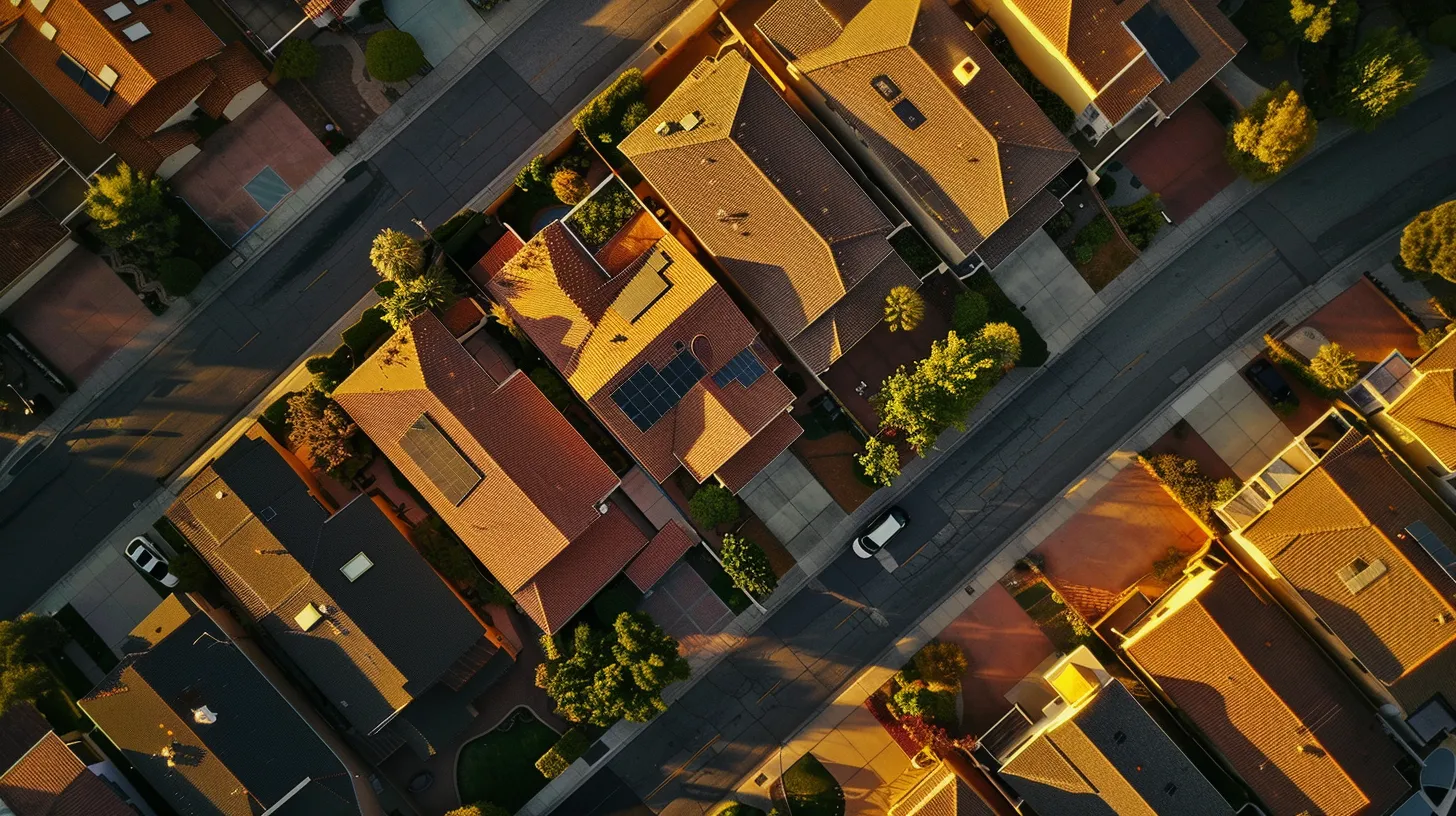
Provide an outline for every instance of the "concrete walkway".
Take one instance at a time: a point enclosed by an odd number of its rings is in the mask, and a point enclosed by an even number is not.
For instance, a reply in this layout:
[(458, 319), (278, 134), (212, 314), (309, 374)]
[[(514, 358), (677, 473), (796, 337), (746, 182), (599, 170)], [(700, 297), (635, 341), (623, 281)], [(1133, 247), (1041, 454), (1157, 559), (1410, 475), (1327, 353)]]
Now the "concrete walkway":
[(1255, 391), (1232, 363), (1224, 362), (1188, 386), (1186, 391), (1174, 402), (1174, 408), (1241, 479), (1251, 478), (1293, 441), (1293, 434)]
[(776, 539), (783, 543), (796, 560), (806, 556), (822, 541), (831, 535), (846, 515), (825, 489), (813, 476), (792, 451), (785, 450), (740, 491), (739, 495), (765, 524)]
[(1105, 309), (1105, 305), (1045, 231), (1038, 229), (1027, 241), (991, 272), (997, 283), (1014, 304), (1021, 308), (1044, 339), (1051, 353), (1061, 353)]

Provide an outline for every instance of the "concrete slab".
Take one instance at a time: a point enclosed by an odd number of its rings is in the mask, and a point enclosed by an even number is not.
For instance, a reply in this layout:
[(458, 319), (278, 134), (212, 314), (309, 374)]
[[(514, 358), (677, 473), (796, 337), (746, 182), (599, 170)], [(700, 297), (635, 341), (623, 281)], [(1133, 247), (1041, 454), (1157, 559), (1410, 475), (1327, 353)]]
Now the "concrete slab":
[(1213, 398), (1206, 398), (1183, 415), (1196, 432), (1202, 434), (1227, 415)]
[(414, 36), (431, 65), (438, 65), (462, 43), (484, 27), (484, 21), (465, 0), (385, 0), (386, 12), (395, 25)]
[(1223, 460), (1232, 466), (1250, 451), (1256, 449), (1255, 441), (1248, 436), (1231, 416), (1225, 415), (1206, 430), (1199, 433)]
[(1230, 410), (1228, 414), (1251, 439), (1257, 440), (1261, 439), (1276, 426), (1282, 425), (1278, 417), (1259, 396), (1250, 390), (1246, 397)]

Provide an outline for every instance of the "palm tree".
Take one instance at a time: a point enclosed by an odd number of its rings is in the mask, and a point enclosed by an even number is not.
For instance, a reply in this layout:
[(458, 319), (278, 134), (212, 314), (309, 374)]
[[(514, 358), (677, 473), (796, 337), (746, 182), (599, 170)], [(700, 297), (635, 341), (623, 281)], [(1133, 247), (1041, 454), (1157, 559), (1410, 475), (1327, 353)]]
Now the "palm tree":
[(377, 235), (372, 244), (370, 252), (370, 262), (383, 279), (400, 282), (419, 275), (423, 257), (423, 249), (416, 239), (402, 232), (392, 229), (386, 228)]
[(924, 318), (925, 310), (925, 300), (917, 291), (904, 284), (891, 289), (885, 300), (885, 322), (889, 324), (890, 331), (904, 330), (908, 332), (916, 328)]

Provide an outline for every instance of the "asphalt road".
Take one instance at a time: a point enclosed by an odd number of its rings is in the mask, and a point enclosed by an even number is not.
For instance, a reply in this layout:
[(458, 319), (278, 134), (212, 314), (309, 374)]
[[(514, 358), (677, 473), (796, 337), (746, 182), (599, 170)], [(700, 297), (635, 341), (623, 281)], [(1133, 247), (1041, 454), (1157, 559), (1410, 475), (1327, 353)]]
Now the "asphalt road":
[(0, 619), (24, 611), (188, 460), (378, 282), (367, 261), (368, 243), (385, 226), (413, 232), (412, 216), (434, 225), (442, 222), (502, 172), (525, 161), (521, 154), (688, 4), (685, 0), (552, 0), (368, 161), (349, 170), (348, 180), (266, 252), (240, 280), (205, 309), (28, 468), (0, 496)]
[[(930, 541), (937, 525), (918, 524), (894, 551), (902, 566), (892, 574), (847, 552), (787, 603), (743, 647), (731, 654), (610, 762), (610, 769), (656, 811), (674, 814), (700, 813), (733, 791), (739, 780), (770, 757), (842, 682), (885, 651), (898, 636), (992, 555), (999, 545), (1162, 402), (1183, 381), (1337, 262), (1456, 190), (1456, 87), (1448, 87), (1420, 101), (1376, 133), (1351, 136), (1279, 181), (1211, 232), (1106, 319), (1030, 387), (947, 458), (899, 503), (917, 518), (951, 518), (955, 535), (943, 546)], [(575, 813), (586, 803), (570, 799), (556, 812)]]

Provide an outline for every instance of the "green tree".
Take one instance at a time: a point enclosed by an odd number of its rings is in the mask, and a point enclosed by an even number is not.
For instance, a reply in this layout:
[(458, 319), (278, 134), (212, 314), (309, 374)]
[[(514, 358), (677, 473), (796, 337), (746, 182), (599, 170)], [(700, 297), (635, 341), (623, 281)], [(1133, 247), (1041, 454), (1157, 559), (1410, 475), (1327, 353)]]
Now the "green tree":
[(709, 484), (700, 488), (689, 500), (689, 510), (694, 519), (706, 527), (711, 528), (737, 521), (740, 516), (739, 500), (726, 488), (718, 484)]
[(955, 718), (955, 697), (950, 691), (932, 689), (926, 683), (918, 682), (899, 689), (891, 698), (900, 716), (919, 716), (927, 722), (943, 725), (951, 724)]
[(45, 667), (33, 664), (23, 664), (5, 668), (4, 672), (0, 676), (0, 714), (19, 703), (28, 702), (33, 703), (55, 688), (54, 678)]
[(438, 516), (432, 516), (412, 530), (411, 537), (425, 559), (443, 576), (464, 590), (474, 589), (478, 586), (481, 576), (465, 546), (444, 529)]
[(529, 190), (538, 185), (546, 182), (546, 170), (545, 155), (537, 154), (520, 169), (514, 181), (515, 186), (524, 192)]
[(1313, 145), (1317, 135), (1317, 123), (1297, 92), (1286, 82), (1260, 96), (1230, 127), (1226, 148), (1228, 163), (1253, 181), (1262, 181), (1280, 174), (1305, 154)]
[(889, 487), (901, 473), (901, 458), (898, 449), (890, 442), (874, 437), (866, 441), (864, 453), (855, 455), (859, 465), (869, 479), (880, 486)]
[(213, 584), (214, 580), (213, 574), (199, 556), (191, 550), (182, 550), (171, 558), (168, 565), (169, 572), (178, 578), (177, 590), (181, 592), (196, 592), (204, 590)]
[(1430, 61), (1417, 40), (1393, 27), (1376, 31), (1341, 68), (1335, 89), (1335, 102), (1338, 110), (1358, 128), (1371, 130), (1396, 113), (1413, 98), (1415, 89), (1429, 68)]
[(557, 707), (557, 713), (573, 722), (586, 722), (603, 727), (624, 718), (634, 722), (647, 722), (667, 707), (660, 694), (671, 683), (687, 679), (690, 673), (689, 665), (679, 654), (677, 641), (665, 633), (646, 614), (622, 612), (617, 618), (610, 636), (599, 635), (583, 622), (574, 632), (571, 655), (563, 656), (556, 650), (553, 639), (543, 636), (543, 647), (548, 659), (537, 667), (536, 684), (547, 692)]
[(358, 428), (339, 405), (312, 385), (288, 398), (287, 422), (290, 428), (289, 442), (296, 447), (306, 446), (314, 458), (316, 465), (348, 483), (368, 461), (369, 448)]
[(774, 591), (778, 580), (764, 550), (758, 544), (747, 538), (731, 535), (724, 535), (721, 555), (723, 569), (732, 580), (734, 585), (757, 599), (762, 599)]
[(9, 667), (37, 662), (47, 655), (60, 649), (70, 638), (63, 626), (51, 616), (25, 613), (12, 620), (0, 622), (0, 667)]
[(1310, 371), (1317, 380), (1327, 388), (1337, 391), (1343, 391), (1353, 386), (1358, 379), (1358, 370), (1355, 355), (1336, 343), (1329, 343), (1322, 346), (1310, 363)]
[(565, 656), (559, 654), (554, 646), (547, 648), (548, 643), (555, 643), (551, 636), (543, 636), (543, 649), (548, 659), (537, 666), (536, 685), (546, 691), (556, 705), (557, 713), (571, 722), (591, 722), (596, 708), (592, 696), (596, 674), (612, 660), (610, 649), (600, 634), (594, 631), (585, 623), (579, 623), (573, 634), (571, 653)]
[(644, 100), (638, 100), (627, 106), (622, 118), (621, 125), (623, 134), (629, 134), (651, 115), (651, 107)]
[(502, 807), (489, 802), (482, 801), (448, 811), (444, 816), (512, 816), (511, 812)]
[(961, 679), (969, 664), (961, 647), (951, 642), (933, 640), (919, 650), (911, 660), (923, 680), (934, 690), (959, 691), (961, 684)]
[(284, 44), (274, 65), (274, 71), (280, 79), (306, 79), (315, 75), (318, 67), (319, 57), (317, 50), (310, 41), (300, 39), (289, 39)]
[(991, 360), (997, 366), (1003, 369), (1011, 368), (1019, 361), (1021, 354), (1021, 343), (1018, 331), (1008, 323), (996, 322), (985, 324), (976, 335), (971, 345), (974, 356)]
[(406, 233), (386, 227), (373, 240), (369, 255), (371, 264), (379, 275), (386, 280), (398, 283), (419, 276), (424, 257), (423, 249), (419, 241)]
[(989, 320), (990, 307), (987, 298), (978, 291), (965, 291), (957, 295), (952, 320), (953, 328), (961, 337), (974, 337)]
[(1359, 7), (1357, 0), (1326, 0), (1322, 3), (1318, 0), (1291, 0), (1290, 11), (1290, 18), (1305, 41), (1312, 43), (1321, 42), (1330, 31), (1336, 28), (1345, 28), (1354, 24), (1358, 19)]
[(885, 301), (885, 320), (891, 332), (899, 330), (912, 331), (921, 323), (925, 314), (925, 299), (920, 293), (906, 285), (900, 285), (892, 288), (887, 295)]
[(590, 198), (581, 203), (570, 219), (570, 223), (589, 247), (601, 247), (640, 210), (636, 200), (621, 184), (612, 184), (600, 190)]
[(439, 269), (400, 282), (395, 292), (381, 303), (384, 310), (384, 320), (397, 330), (403, 327), (416, 316), (427, 310), (442, 310), (454, 304), (459, 298), (454, 280), (446, 273)]
[(365, 61), (368, 72), (373, 78), (386, 83), (403, 81), (417, 73), (426, 63), (422, 50), (413, 36), (406, 32), (390, 28), (370, 35), (366, 45)]
[(1439, 275), (1447, 280), (1456, 281), (1456, 201), (1444, 203), (1422, 213), (1406, 226), (1401, 238), (1400, 253), (1401, 262), (1411, 271), (1423, 275)]
[(201, 281), (204, 273), (199, 264), (189, 258), (179, 257), (168, 257), (157, 262), (157, 278), (170, 295), (180, 297), (191, 293)]
[(589, 194), (590, 188), (580, 173), (569, 168), (559, 166), (552, 175), (552, 188), (557, 198), (564, 204), (575, 205)]
[(995, 361), (976, 354), (969, 344), (952, 331), (945, 340), (934, 342), (929, 356), (917, 364), (913, 372), (908, 372), (903, 365), (885, 381), (873, 400), (883, 426), (903, 430), (907, 442), (921, 455), (932, 446), (942, 431), (950, 427), (964, 430), (966, 416), (994, 385), (999, 375)]
[(133, 247), (156, 258), (166, 257), (177, 247), (176, 236), (179, 225), (179, 217), (167, 206), (165, 186), (159, 178), (137, 172), (123, 161), (113, 175), (98, 175), (86, 195), (87, 212), (101, 237), (113, 248)]

